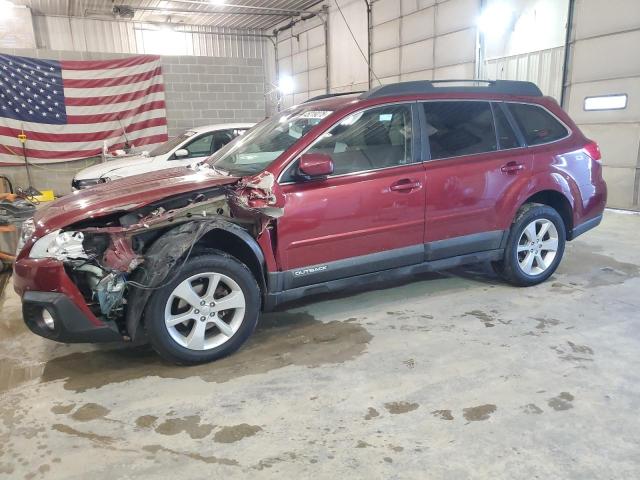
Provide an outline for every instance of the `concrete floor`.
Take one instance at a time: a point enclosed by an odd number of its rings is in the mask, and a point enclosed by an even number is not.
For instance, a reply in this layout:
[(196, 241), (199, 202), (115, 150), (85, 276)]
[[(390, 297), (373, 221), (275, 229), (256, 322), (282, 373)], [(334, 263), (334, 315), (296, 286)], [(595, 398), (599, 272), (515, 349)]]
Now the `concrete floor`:
[(501, 284), (483, 267), (427, 276), (379, 290), (308, 302), (282, 312), (266, 315), (250, 343), (236, 355), (214, 364), (192, 368), (178, 368), (162, 364), (148, 347), (59, 345), (29, 334), (21, 322), (19, 302), (9, 285), (0, 312), (0, 478), (208, 478), (214, 476), (268, 478), (544, 478), (640, 478), (640, 215), (607, 212), (602, 226), (569, 244), (561, 268), (547, 283), (522, 290)]

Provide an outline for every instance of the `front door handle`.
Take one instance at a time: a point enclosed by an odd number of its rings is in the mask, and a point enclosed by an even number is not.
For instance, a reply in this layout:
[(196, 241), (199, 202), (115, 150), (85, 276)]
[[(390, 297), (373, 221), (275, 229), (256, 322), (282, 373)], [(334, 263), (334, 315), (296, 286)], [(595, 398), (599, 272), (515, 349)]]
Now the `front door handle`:
[(421, 182), (416, 180), (408, 179), (403, 179), (396, 182), (390, 186), (390, 191), (409, 191), (422, 188)]
[(501, 167), (501, 171), (504, 173), (513, 174), (515, 174), (524, 169), (524, 165), (518, 163), (514, 161), (510, 162), (509, 162)]

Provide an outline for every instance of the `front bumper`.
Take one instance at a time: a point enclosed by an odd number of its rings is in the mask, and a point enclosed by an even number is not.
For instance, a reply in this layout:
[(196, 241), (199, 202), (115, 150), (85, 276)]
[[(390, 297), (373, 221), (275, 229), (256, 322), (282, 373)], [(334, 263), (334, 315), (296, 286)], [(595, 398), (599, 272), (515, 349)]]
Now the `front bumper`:
[[(122, 341), (122, 336), (118, 333), (116, 328), (106, 324), (98, 326), (90, 322), (86, 315), (65, 294), (53, 292), (39, 292), (29, 291), (24, 294), (22, 301), (23, 318), (28, 328), (34, 333), (43, 337), (60, 342), (69, 343), (84, 343), (115, 342)], [(47, 324), (44, 319), (46, 315), (51, 319)]]
[[(123, 341), (123, 337), (114, 326), (95, 316), (86, 304), (81, 293), (65, 272), (62, 262), (51, 258), (41, 259), (33, 259), (24, 257), (18, 259), (14, 267), (14, 289), (22, 298), (24, 320), (30, 330), (39, 335), (56, 341), (73, 343), (80, 342), (100, 342)], [(48, 328), (43, 318), (45, 308), (53, 320), (54, 329)]]

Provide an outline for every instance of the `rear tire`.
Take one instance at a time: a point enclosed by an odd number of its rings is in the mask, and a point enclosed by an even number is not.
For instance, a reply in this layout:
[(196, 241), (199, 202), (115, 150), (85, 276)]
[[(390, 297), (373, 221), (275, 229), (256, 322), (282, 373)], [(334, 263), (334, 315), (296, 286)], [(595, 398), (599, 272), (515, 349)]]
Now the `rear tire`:
[(189, 258), (175, 279), (152, 294), (145, 310), (145, 325), (150, 342), (157, 353), (167, 361), (181, 365), (192, 365), (214, 361), (235, 352), (249, 337), (257, 325), (261, 304), (258, 284), (249, 269), (235, 258), (222, 252)]
[(546, 205), (530, 203), (524, 205), (518, 212), (510, 230), (503, 260), (491, 263), (495, 271), (508, 282), (517, 286), (531, 286), (536, 285), (548, 279), (556, 270), (563, 256), (566, 239), (566, 231), (563, 219), (556, 210)]

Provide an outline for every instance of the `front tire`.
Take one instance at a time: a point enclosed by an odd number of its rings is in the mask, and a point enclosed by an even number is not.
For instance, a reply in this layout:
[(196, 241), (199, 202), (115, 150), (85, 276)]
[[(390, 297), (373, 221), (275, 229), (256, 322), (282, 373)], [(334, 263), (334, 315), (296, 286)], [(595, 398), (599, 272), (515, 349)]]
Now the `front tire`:
[(494, 270), (507, 281), (517, 286), (533, 286), (545, 281), (554, 273), (558, 266), (564, 253), (566, 238), (566, 230), (563, 220), (556, 210), (546, 205), (530, 203), (523, 206), (518, 212), (510, 231), (503, 261), (493, 263)]
[(255, 329), (260, 311), (260, 291), (256, 281), (249, 269), (235, 258), (221, 252), (190, 258), (181, 269), (179, 274), (167, 284), (153, 293), (145, 310), (145, 324), (151, 345), (161, 357), (170, 362), (181, 365), (192, 365), (214, 361), (235, 352), (248, 338)]

